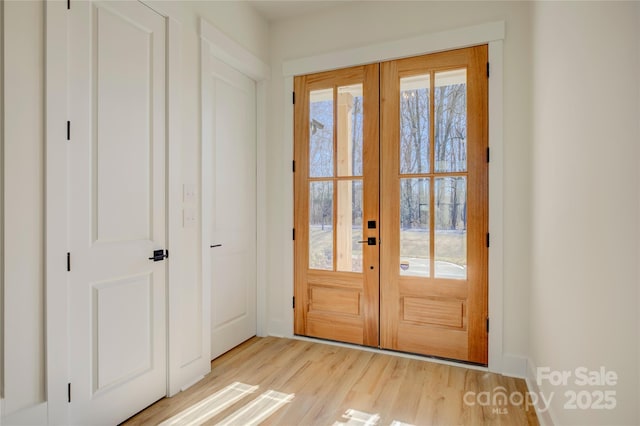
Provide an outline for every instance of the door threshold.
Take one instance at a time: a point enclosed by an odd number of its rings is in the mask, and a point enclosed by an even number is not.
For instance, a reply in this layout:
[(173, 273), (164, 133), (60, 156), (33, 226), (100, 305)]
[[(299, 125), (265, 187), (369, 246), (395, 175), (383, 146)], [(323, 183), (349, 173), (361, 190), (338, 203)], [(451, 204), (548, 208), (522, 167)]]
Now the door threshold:
[[(489, 372), (488, 366), (465, 361), (448, 359), (439, 357), (398, 351), (361, 345), (320, 338), (304, 336), (302, 335), (292, 335), (292, 339), (317, 343), (366, 351), (374, 353), (382, 354), (423, 361), (446, 365), (456, 367), (461, 367), (481, 371)], [(281, 336), (273, 336), (276, 337), (283, 337)]]

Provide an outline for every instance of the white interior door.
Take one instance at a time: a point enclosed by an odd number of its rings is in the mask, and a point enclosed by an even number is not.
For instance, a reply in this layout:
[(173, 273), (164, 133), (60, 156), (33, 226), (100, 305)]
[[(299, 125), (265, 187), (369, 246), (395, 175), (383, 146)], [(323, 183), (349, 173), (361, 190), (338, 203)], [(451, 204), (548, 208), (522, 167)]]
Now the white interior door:
[(159, 15), (137, 1), (113, 2), (82, 1), (73, 3), (70, 11), (69, 58), (69, 94), (70, 127), (68, 184), (69, 188), (69, 260), (70, 422), (81, 424), (117, 424), (166, 394), (166, 301), (165, 280), (167, 261), (150, 260), (155, 249), (166, 249), (165, 200), (165, 20)]
[(209, 55), (202, 60), (208, 61), (203, 78), (204, 102), (203, 119), (208, 130), (204, 133), (203, 160), (203, 187), (204, 201), (203, 218), (206, 254), (203, 261), (210, 263), (205, 268), (205, 279), (210, 279), (211, 291), (211, 358), (213, 359), (256, 334), (256, 95), (255, 82), (245, 75)]

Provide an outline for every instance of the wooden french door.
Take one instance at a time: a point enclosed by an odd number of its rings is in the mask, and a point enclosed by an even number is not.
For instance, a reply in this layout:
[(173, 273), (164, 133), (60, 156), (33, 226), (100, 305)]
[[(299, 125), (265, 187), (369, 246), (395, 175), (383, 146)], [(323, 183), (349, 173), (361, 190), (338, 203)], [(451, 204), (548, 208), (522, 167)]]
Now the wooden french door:
[(379, 290), (378, 209), (379, 202), (378, 141), (378, 96), (379, 66), (375, 64), (295, 78), (295, 217), (295, 334), (310, 336), (378, 347)]
[(381, 236), (382, 244), (381, 287), (381, 347), (389, 349), (451, 358), (483, 364), (487, 364), (487, 234), (488, 230), (487, 97), (487, 46), (481, 46), (383, 63), (381, 67), (381, 138), (383, 142), (381, 158)]
[[(295, 147), (296, 155), (295, 198), (296, 208), (295, 301), (295, 332), (299, 334), (370, 345), (400, 351), (462, 360), (482, 364), (487, 364), (488, 201), (487, 126), (487, 45), (383, 63), (379, 64), (379, 92), (367, 96), (376, 100), (379, 113), (364, 108), (363, 125), (371, 124), (370, 138), (363, 138), (364, 151), (371, 150), (375, 155), (363, 156), (364, 184), (371, 193), (367, 196), (379, 203), (380, 220), (373, 229), (362, 226), (364, 232), (355, 238), (352, 231), (361, 224), (353, 221), (347, 226), (342, 225), (345, 213), (355, 217), (353, 211), (340, 211), (341, 192), (332, 189), (343, 179), (340, 175), (340, 125), (323, 136), (320, 130), (325, 130), (321, 91), (324, 85), (309, 86), (308, 81), (331, 81), (346, 70), (296, 78), (296, 115)], [(351, 229), (352, 256), (361, 241), (377, 236), (376, 246), (364, 246), (365, 281), (369, 286), (357, 291), (343, 289), (350, 286), (338, 260), (346, 248), (334, 244), (346, 241), (344, 233)], [(377, 336), (365, 340), (347, 339), (343, 317), (369, 312), (371, 317), (361, 316), (368, 325), (378, 324)], [(333, 167), (335, 175), (315, 176), (320, 167)], [(341, 113), (338, 102), (331, 110), (338, 121)], [(335, 245), (318, 244), (321, 236)], [(316, 323), (320, 317), (323, 325), (321, 333)], [(367, 205), (372, 213), (379, 206)], [(340, 91), (334, 83), (334, 95)]]

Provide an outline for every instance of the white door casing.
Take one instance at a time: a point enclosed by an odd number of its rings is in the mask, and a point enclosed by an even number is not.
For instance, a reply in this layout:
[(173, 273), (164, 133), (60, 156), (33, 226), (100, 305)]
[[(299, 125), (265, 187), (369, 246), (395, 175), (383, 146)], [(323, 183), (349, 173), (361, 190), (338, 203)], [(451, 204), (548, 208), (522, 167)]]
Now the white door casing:
[(205, 276), (211, 289), (211, 359), (216, 357), (255, 335), (257, 330), (256, 295), (256, 86), (253, 80), (210, 55), (203, 58), (203, 127), (207, 127), (207, 131), (203, 132), (203, 267), (206, 271)]
[(69, 423), (118, 423), (166, 394), (167, 386), (166, 261), (151, 261), (154, 249), (166, 249), (166, 184), (165, 180), (166, 150), (166, 52), (165, 19), (139, 2), (75, 2), (69, 16), (69, 116), (70, 122), (68, 152), (69, 169), (67, 177), (69, 240), (69, 373), (71, 389)]

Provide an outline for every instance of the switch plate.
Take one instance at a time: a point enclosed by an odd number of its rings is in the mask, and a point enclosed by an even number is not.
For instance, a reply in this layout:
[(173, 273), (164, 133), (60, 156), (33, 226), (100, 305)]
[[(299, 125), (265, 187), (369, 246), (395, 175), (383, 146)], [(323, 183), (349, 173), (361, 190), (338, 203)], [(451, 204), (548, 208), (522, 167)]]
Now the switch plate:
[(183, 187), (183, 202), (188, 203), (195, 202), (197, 197), (197, 192), (196, 185), (194, 184), (184, 184)]
[(186, 228), (194, 228), (196, 225), (196, 210), (193, 208), (185, 208), (183, 211), (183, 227)]

